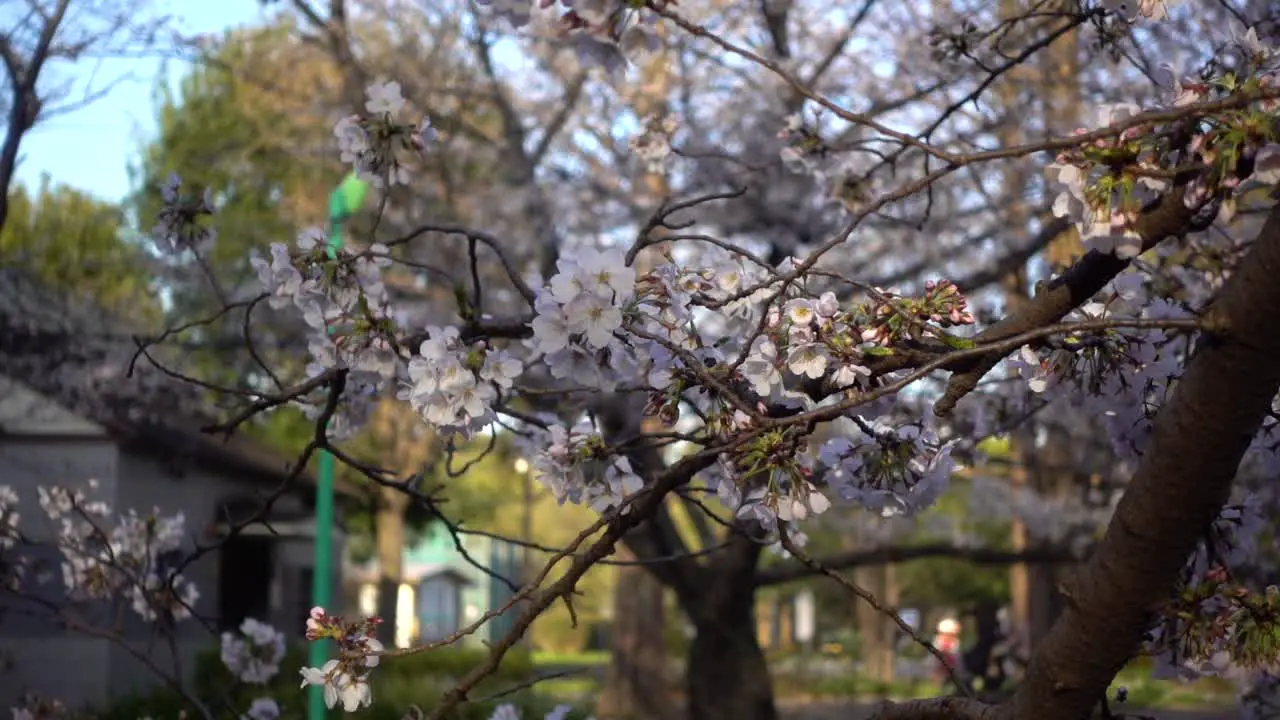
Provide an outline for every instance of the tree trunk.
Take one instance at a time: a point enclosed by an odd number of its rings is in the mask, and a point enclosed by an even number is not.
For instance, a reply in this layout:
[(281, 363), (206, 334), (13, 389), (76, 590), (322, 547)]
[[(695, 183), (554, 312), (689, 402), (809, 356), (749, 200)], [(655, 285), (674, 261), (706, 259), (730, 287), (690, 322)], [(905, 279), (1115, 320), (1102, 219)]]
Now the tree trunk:
[[(894, 678), (894, 650), (893, 645), (896, 626), (885, 614), (858, 598), (853, 598), (855, 623), (859, 633), (859, 643), (863, 675), (882, 683), (892, 682)], [(890, 597), (892, 593), (889, 565), (877, 565), (854, 569), (854, 583), (890, 605), (896, 605), (896, 601)]]
[(728, 535), (726, 548), (701, 567), (698, 593), (681, 595), (682, 606), (693, 625), (695, 634), (687, 657), (686, 682), (688, 717), (692, 720), (777, 720), (767, 662), (758, 642), (755, 609), (757, 565), (762, 548), (760, 544), (738, 535)]
[[(673, 715), (666, 674), (665, 622), (663, 585), (647, 571), (640, 566), (618, 566), (616, 570), (613, 598), (614, 609), (611, 636), (612, 654), (606, 681), (597, 704), (596, 715), (600, 720), (665, 720)], [(634, 555), (621, 548), (617, 556), (621, 559), (633, 559)]]
[(378, 506), (375, 513), (375, 530), (379, 575), (377, 590), (377, 614), (382, 620), (379, 638), (387, 648), (395, 646), (397, 630), (399, 589), (403, 575), (403, 558), (407, 496), (398, 491), (383, 487), (378, 490)]
[(694, 621), (695, 633), (688, 656), (686, 674), (689, 720), (777, 720), (767, 662), (756, 638), (754, 593), (748, 592), (721, 598), (722, 602), (708, 605)]
[[(1060, 137), (1068, 134), (1078, 126), (1081, 107), (1079, 80), (1079, 30), (1073, 29), (1049, 47), (1041, 58), (1041, 85), (1039, 93), (1044, 102), (1044, 123), (1049, 135)], [(1065, 606), (1057, 587), (1070, 571), (1067, 567), (1040, 563), (1027, 568), (1028, 611), (1026, 628), (1030, 645), (1035, 646), (1046, 636)], [(1074, 492), (1077, 479), (1072, 469), (1071, 439), (1060, 432), (1050, 432), (1047, 444), (1028, 458), (1032, 463), (1030, 485), (1045, 497), (1055, 498)], [(1085, 252), (1078, 233), (1073, 226), (1055, 238), (1046, 249), (1045, 258), (1052, 271), (1058, 272), (1074, 263)], [(1071, 0), (1055, 0), (1051, 7), (1056, 10), (1069, 11), (1075, 7)], [(1044, 466), (1036, 468), (1035, 461), (1041, 461)]]
[[(405, 543), (405, 517), (410, 501), (407, 493), (380, 484), (372, 491), (375, 503), (374, 527), (379, 576), (377, 584), (377, 616), (383, 620), (378, 637), (388, 649), (395, 646), (397, 636), (399, 591), (403, 576), (403, 555)], [(405, 404), (391, 400), (382, 400), (374, 411), (372, 427), (383, 458), (381, 464), (391, 465), (404, 478), (419, 472), (436, 450), (436, 435), (423, 431), (421, 420)]]

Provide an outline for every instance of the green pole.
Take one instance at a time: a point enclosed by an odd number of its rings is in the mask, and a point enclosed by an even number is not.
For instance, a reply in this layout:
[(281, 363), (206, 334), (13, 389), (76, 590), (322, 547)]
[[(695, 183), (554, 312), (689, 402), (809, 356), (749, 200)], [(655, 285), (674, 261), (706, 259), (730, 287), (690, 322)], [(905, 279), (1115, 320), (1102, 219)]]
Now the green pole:
[[(334, 501), (334, 457), (322, 449), (319, 453), (316, 498), (312, 598), (312, 605), (330, 609), (332, 590)], [(329, 257), (335, 259), (343, 243), (342, 229), (346, 220), (361, 207), (369, 187), (352, 172), (329, 195)], [(326, 712), (323, 697), (323, 687), (314, 685), (308, 687), (308, 720), (324, 720)], [(311, 642), (309, 649), (309, 666), (320, 667), (327, 661), (329, 640)]]

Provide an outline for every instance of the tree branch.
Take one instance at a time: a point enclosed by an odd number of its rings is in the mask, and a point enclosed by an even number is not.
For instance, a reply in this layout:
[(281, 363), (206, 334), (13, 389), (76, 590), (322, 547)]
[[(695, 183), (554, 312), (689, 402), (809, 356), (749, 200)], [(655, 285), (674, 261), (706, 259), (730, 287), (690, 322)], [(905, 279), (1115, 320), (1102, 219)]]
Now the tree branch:
[[(1096, 251), (1089, 252), (1058, 278), (1038, 286), (1036, 295), (1022, 309), (983, 331), (972, 339), (979, 344), (1015, 336), (1035, 328), (1057, 323), (1074, 309), (1085, 302), (1130, 265), (1130, 260), (1121, 259), (1112, 254), (1103, 254)], [(1168, 237), (1184, 235), (1199, 228), (1193, 222), (1196, 212), (1186, 207), (1183, 198), (1186, 185), (1184, 181), (1152, 205), (1137, 222), (1136, 229), (1142, 238), (1142, 252), (1147, 251)], [(953, 374), (943, 395), (934, 406), (935, 415), (945, 416), (953, 410), (958, 401), (974, 389), (984, 376), (1003, 359), (1003, 354), (994, 354), (952, 366)]]
[[(1082, 559), (1063, 549), (1056, 548), (1036, 549), (1018, 552), (981, 548), (963, 548), (948, 544), (937, 543), (914, 546), (895, 546), (853, 551), (813, 559), (817, 564), (831, 570), (898, 563), (931, 558), (946, 558), (964, 561), (980, 565), (1003, 565), (1021, 563), (1065, 563), (1076, 562)], [(761, 587), (786, 583), (822, 574), (822, 570), (803, 563), (790, 563), (761, 571), (757, 577), (756, 587)]]
[(998, 716), (1002, 719), (1073, 720), (1086, 716), (1118, 672), (1136, 653), (1152, 615), (1175, 589), (1177, 576), (1193, 549), (1227, 501), (1239, 463), (1270, 408), (1280, 384), (1280, 282), (1280, 205), (1273, 209), (1257, 240), (1208, 312), (1225, 330), (1222, 336), (1208, 336), (1200, 342), (1170, 400), (1157, 416), (1152, 441), (1095, 554), (1066, 588), (1067, 607), (1033, 657), (1024, 682)]
[(50, 54), (50, 48), (67, 12), (71, 0), (59, 0), (53, 10), (45, 19), (35, 46), (29, 59), (24, 60), (17, 54), (7, 36), (0, 35), (0, 56), (10, 78), (11, 94), (7, 125), (0, 153), (0, 181), (4, 190), (0, 194), (0, 229), (6, 223), (8, 207), (8, 191), (16, 169), (20, 146), (25, 133), (33, 127), (40, 112), (41, 101), (36, 92), (36, 85), (42, 69)]

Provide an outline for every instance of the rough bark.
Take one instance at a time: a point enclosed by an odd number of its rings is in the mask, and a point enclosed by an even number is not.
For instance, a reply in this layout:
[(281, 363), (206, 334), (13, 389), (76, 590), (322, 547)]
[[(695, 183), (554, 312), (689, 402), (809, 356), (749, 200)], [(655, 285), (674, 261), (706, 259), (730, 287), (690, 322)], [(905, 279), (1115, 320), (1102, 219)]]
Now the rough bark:
[(777, 716), (766, 659), (757, 641), (755, 630), (754, 572), (761, 548), (758, 544), (744, 538), (736, 538), (719, 562), (707, 567), (705, 591), (695, 606), (687, 608), (695, 630), (689, 653), (686, 672), (688, 716), (691, 720), (776, 720)]
[(708, 618), (695, 624), (695, 634), (688, 657), (687, 681), (688, 717), (692, 720), (777, 720), (766, 658), (756, 641), (751, 615), (755, 601), (749, 592), (720, 608), (725, 614), (719, 618)]
[[(614, 608), (611, 635), (612, 652), (608, 673), (596, 709), (596, 717), (602, 720), (665, 720), (674, 714), (666, 674), (666, 651), (663, 631), (665, 625), (663, 584), (640, 566), (620, 566), (616, 570), (613, 600)], [(634, 555), (625, 549), (617, 554), (620, 559), (634, 559)]]
[[(1273, 208), (1257, 240), (1205, 315), (1215, 332), (1202, 339), (1167, 404), (1158, 413), (1149, 447), (1093, 556), (1065, 587), (1067, 607), (1033, 657), (1023, 682), (1009, 701), (996, 707), (958, 697), (885, 705), (873, 716), (881, 720), (892, 718), (971, 720), (1081, 720), (1089, 716), (1118, 671), (1135, 656), (1152, 616), (1171, 595), (1186, 559), (1227, 502), (1238, 466), (1280, 388), (1280, 302), (1280, 220), (1280, 205)], [(1097, 264), (1086, 256), (1081, 263)]]
[(1228, 499), (1237, 467), (1280, 387), (1280, 286), (1274, 279), (1280, 274), (1280, 209), (1274, 208), (1256, 242), (1207, 314), (1225, 330), (1200, 342), (1172, 397), (1157, 417), (1151, 443), (1095, 554), (1066, 588), (1067, 607), (1033, 658), (1025, 681), (999, 717), (1045, 720), (1076, 720), (1087, 716), (1118, 671), (1135, 654), (1152, 613), (1172, 594), (1181, 566)]

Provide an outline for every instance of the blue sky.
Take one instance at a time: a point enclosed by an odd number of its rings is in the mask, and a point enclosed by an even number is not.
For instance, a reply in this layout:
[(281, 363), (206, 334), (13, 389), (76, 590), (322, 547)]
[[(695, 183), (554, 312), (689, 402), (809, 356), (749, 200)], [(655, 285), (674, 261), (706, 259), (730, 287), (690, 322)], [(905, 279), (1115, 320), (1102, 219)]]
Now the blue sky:
[[(81, 97), (87, 89), (98, 89), (118, 80), (108, 95), (78, 110), (41, 121), (23, 140), (16, 180), (31, 186), (38, 184), (41, 175), (47, 173), (54, 183), (64, 183), (113, 202), (121, 199), (129, 192), (128, 166), (140, 146), (154, 131), (153, 87), (164, 73), (174, 82), (186, 71), (186, 64), (175, 58), (151, 57), (89, 60), (57, 67), (56, 83), (72, 82), (72, 98)], [(173, 3), (183, 9), (173, 14), (174, 27), (185, 36), (197, 34), (217, 34), (229, 28), (254, 23), (264, 17), (258, 0), (206, 0)]]

